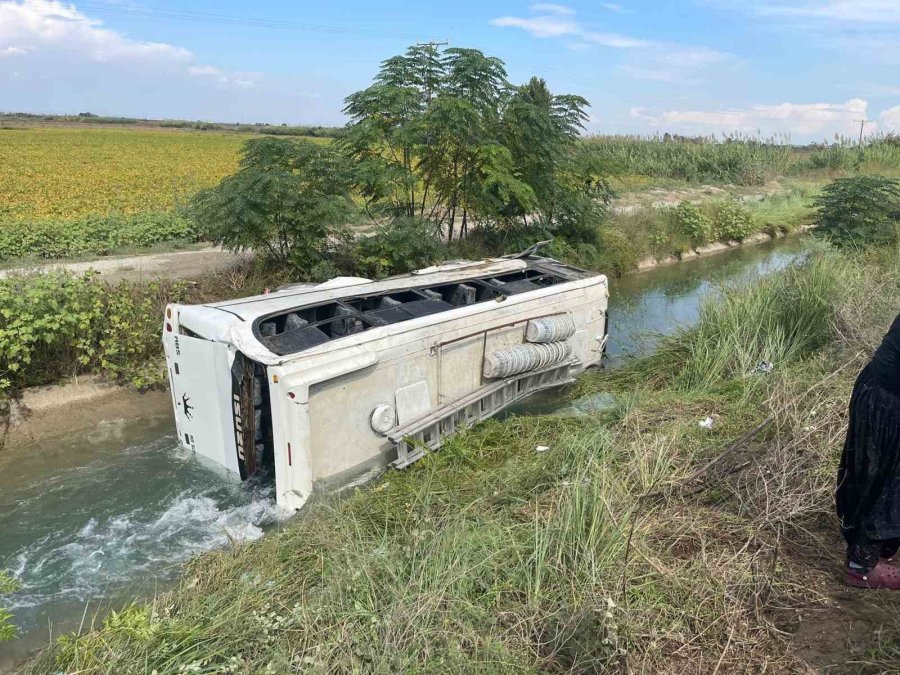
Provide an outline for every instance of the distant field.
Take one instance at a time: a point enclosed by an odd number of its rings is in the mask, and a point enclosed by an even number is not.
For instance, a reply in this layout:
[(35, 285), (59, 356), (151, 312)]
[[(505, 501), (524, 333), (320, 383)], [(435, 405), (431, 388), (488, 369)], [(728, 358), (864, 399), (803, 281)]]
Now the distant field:
[[(0, 224), (48, 219), (71, 220), (91, 214), (102, 215), (111, 213), (132, 214), (170, 210), (199, 189), (213, 184), (236, 169), (240, 147), (252, 135), (244, 134), (172, 130), (142, 130), (111, 128), (33, 128), (0, 129)], [(329, 142), (314, 137), (315, 142)]]
[(26, 221), (47, 218), (69, 219), (90, 214), (105, 214), (111, 212), (132, 213), (167, 210), (199, 189), (213, 184), (236, 169), (239, 150), (247, 135), (108, 129), (78, 129), (32, 128), (0, 131), (0, 221)]

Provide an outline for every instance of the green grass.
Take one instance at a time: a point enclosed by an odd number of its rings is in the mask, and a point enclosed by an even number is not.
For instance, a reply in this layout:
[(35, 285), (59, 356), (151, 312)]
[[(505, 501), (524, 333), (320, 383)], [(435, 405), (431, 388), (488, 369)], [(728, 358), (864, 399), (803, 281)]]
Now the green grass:
[(871, 138), (861, 151), (845, 138), (824, 146), (791, 146), (782, 140), (734, 136), (718, 141), (712, 138), (696, 138), (692, 139), (626, 136), (596, 136), (585, 140), (586, 151), (608, 174), (625, 176), (629, 185), (636, 182), (635, 175), (650, 178), (683, 181), (690, 184), (707, 183), (746, 186), (760, 185), (777, 178), (796, 175), (818, 175), (824, 180), (836, 173), (852, 172), (897, 174), (900, 170), (900, 143), (895, 135)]
[[(33, 666), (32, 673), (324, 672), (714, 672), (799, 671), (804, 665), (775, 620), (778, 609), (826, 602), (816, 589), (831, 582), (831, 570), (802, 565), (812, 530), (831, 529), (831, 484), (844, 405), (854, 376), (852, 368), (821, 381), (860, 346), (846, 330), (855, 325), (864, 343), (882, 330), (897, 309), (898, 265), (895, 251), (877, 262), (848, 260), (821, 253), (807, 267), (771, 277), (764, 289), (750, 285), (704, 307), (698, 326), (673, 336), (659, 357), (635, 363), (620, 372), (582, 377), (577, 393), (611, 392), (618, 403), (604, 413), (582, 416), (511, 417), (478, 425), (404, 472), (390, 472), (370, 486), (317, 500), (285, 527), (254, 543), (204, 555), (191, 562), (177, 590), (110, 616), (82, 636), (60, 638)], [(696, 493), (679, 491), (680, 480), (770, 413), (779, 417), (775, 430), (753, 442), (757, 464)], [(768, 376), (746, 372), (759, 357), (775, 359), (776, 371)], [(865, 322), (855, 315), (876, 284), (889, 284), (865, 310)], [(696, 420), (715, 414), (713, 430), (699, 429)], [(703, 372), (690, 359), (701, 357), (712, 372)]]

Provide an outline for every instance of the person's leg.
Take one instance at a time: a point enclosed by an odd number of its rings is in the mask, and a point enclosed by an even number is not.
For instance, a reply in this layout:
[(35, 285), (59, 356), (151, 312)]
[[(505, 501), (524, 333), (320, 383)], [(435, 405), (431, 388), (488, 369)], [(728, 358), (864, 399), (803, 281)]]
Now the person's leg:
[(859, 574), (864, 574), (874, 568), (878, 562), (882, 552), (883, 542), (870, 540), (864, 535), (848, 536), (847, 559), (848, 569), (852, 572)]
[(885, 540), (872, 540), (862, 535), (848, 536), (847, 565), (844, 577), (844, 581), (850, 586), (867, 589), (882, 589), (900, 591), (900, 569), (881, 557), (884, 552), (890, 552), (892, 544)]
[(891, 561), (895, 558), (897, 553), (900, 548), (900, 538), (896, 538), (894, 539), (884, 540), (881, 544), (880, 558)]

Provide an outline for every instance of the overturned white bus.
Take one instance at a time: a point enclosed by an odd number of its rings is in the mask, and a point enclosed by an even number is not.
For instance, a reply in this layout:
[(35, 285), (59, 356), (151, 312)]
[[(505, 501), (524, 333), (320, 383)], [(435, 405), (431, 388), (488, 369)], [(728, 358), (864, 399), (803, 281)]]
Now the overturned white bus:
[(525, 257), (453, 262), (380, 281), (342, 277), (320, 284), (293, 285), (268, 294), (206, 305), (170, 305), (166, 308), (163, 336), (180, 443), (246, 479), (264, 464), (274, 468), (277, 500), (282, 507), (300, 509), (317, 485), (344, 483), (386, 462), (401, 469), (433, 449), (457, 429), (486, 418), (535, 391), (569, 382), (576, 374), (600, 360), (606, 347), (608, 279), (543, 257)]

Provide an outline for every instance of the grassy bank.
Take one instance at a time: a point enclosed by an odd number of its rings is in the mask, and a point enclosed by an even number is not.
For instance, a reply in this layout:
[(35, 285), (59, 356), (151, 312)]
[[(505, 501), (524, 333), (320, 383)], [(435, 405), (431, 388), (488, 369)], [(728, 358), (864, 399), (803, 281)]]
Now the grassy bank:
[[(318, 672), (794, 672), (838, 655), (804, 653), (791, 642), (821, 609), (835, 617), (830, 601), (840, 553), (831, 508), (831, 492), (846, 402), (854, 375), (897, 310), (900, 270), (896, 251), (858, 261), (820, 253), (809, 264), (724, 295), (704, 307), (698, 326), (666, 340), (657, 355), (614, 372), (581, 378), (575, 395), (614, 394), (615, 404), (593, 414), (511, 418), (479, 425), (405, 472), (391, 472), (367, 488), (321, 499), (283, 528), (258, 542), (202, 556), (189, 565), (180, 588), (151, 602), (123, 609), (80, 637), (63, 637), (32, 666), (35, 673)], [(876, 640), (874, 629), (860, 659), (876, 665), (894, 650), (889, 624)], [(826, 640), (840, 650), (848, 633), (836, 626)], [(753, 372), (760, 360), (774, 363), (773, 373)], [(709, 431), (696, 423), (709, 415), (715, 420)], [(720, 456), (725, 447), (741, 436), (746, 440)], [(771, 419), (755, 436), (744, 434)]]

